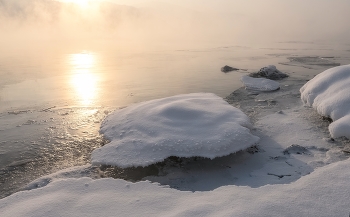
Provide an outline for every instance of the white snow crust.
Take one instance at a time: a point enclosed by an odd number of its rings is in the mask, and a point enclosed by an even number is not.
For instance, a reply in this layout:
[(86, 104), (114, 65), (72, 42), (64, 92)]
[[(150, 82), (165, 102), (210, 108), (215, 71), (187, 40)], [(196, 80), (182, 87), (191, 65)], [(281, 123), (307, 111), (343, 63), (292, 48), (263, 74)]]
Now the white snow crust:
[(343, 65), (345, 66), (340, 66), (329, 69), (319, 74), (308, 82), (300, 89), (302, 101), (307, 105), (311, 106), (318, 111), (317, 112), (323, 116), (329, 117), (334, 121), (329, 126), (329, 130), (332, 137), (336, 138), (344, 136), (350, 139), (350, 65)]
[(92, 180), (91, 178), (69, 179), (57, 180), (42, 188), (29, 191), (22, 191), (0, 200), (0, 212), (2, 217), (15, 217), (68, 216), (135, 216), (260, 216), (334, 216), (348, 216), (350, 204), (349, 198), (350, 192), (350, 187), (348, 183), (350, 178), (350, 159), (326, 166), (309, 175), (303, 177), (290, 185), (268, 185), (258, 188), (253, 188), (242, 186), (224, 186), (209, 192), (188, 192), (175, 190), (150, 183), (146, 181), (135, 183), (128, 182), (123, 180), (107, 179)]
[(195, 93), (189, 94), (181, 95), (139, 103), (117, 111), (107, 117), (101, 126), (100, 132), (111, 142), (104, 146), (93, 151), (91, 159), (93, 164), (103, 164), (119, 166), (123, 168), (134, 166), (145, 166), (162, 161), (170, 156), (187, 157), (199, 156), (212, 159), (216, 157), (224, 156), (247, 148), (258, 142), (259, 138), (251, 134), (250, 129), (252, 126), (248, 117), (240, 110), (230, 105), (220, 97), (210, 93)]
[(245, 89), (256, 91), (272, 91), (276, 90), (280, 88), (280, 84), (277, 82), (269, 79), (263, 78), (255, 78), (245, 75), (241, 77), (241, 80), (244, 85), (247, 88)]

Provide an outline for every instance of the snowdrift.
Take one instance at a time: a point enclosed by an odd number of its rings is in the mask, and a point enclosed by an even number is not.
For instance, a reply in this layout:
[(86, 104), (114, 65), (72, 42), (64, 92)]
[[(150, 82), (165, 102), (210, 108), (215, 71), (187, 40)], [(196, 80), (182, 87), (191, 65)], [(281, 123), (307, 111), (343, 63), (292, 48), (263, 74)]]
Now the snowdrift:
[(329, 117), (334, 121), (329, 126), (329, 130), (332, 137), (335, 138), (344, 136), (350, 139), (350, 65), (345, 65), (332, 68), (324, 71), (316, 76), (308, 82), (300, 89), (302, 101), (307, 105), (312, 107), (317, 110), (317, 112), (323, 116)]

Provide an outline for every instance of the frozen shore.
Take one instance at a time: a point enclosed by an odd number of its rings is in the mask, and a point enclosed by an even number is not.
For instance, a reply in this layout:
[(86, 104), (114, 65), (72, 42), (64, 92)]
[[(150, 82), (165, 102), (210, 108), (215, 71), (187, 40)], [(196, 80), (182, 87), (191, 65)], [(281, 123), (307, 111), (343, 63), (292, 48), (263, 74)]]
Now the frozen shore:
[[(212, 160), (204, 158), (171, 158), (151, 166), (126, 169), (95, 167), (89, 165), (73, 168), (40, 178), (26, 187), (27, 191), (22, 191), (0, 200), (0, 211), (5, 216), (46, 216), (49, 212), (53, 215), (80, 216), (109, 215), (115, 212), (122, 216), (133, 215), (160, 216), (164, 215), (179, 216), (192, 215), (279, 216), (344, 216), (348, 215), (350, 204), (348, 197), (350, 190), (348, 183), (350, 176), (348, 168), (350, 166), (349, 155), (350, 145), (347, 139), (331, 139), (328, 129), (329, 122), (312, 109), (303, 105), (300, 97), (299, 88), (307, 82), (301, 79), (288, 78), (280, 82), (280, 90), (272, 92), (250, 92), (241, 88), (226, 97), (226, 101), (243, 111), (251, 118), (255, 128), (252, 133), (260, 138), (260, 142), (252, 148)], [(100, 177), (121, 177), (120, 172), (127, 181)]]

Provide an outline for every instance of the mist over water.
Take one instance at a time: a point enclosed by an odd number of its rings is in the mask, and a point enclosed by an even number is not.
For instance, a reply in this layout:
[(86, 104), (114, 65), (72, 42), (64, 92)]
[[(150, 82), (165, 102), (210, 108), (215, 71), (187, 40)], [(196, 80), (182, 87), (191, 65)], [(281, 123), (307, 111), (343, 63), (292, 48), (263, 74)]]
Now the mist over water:
[[(226, 0), (211, 1), (207, 0), (180, 1), (116, 0), (0, 0), (0, 47), (1, 51), (0, 74), (7, 77), (0, 82), (0, 86), (18, 81), (18, 78), (40, 78), (60, 74), (67, 72), (66, 55), (75, 54), (83, 52), (104, 53), (116, 53), (115, 60), (119, 66), (123, 65), (121, 59), (129, 59), (135, 56), (146, 56), (146, 53), (196, 49), (205, 49), (218, 47), (235, 46), (258, 48), (268, 48), (277, 47), (285, 49), (308, 48), (312, 44), (331, 44), (342, 48), (344, 44), (349, 45), (350, 27), (346, 22), (350, 19), (350, 15), (347, 10), (350, 5), (348, 0), (322, 1), (313, 0), (305, 1), (287, 1), (269, 0), (265, 1), (243, 0), (230, 1)], [(23, 67), (17, 70), (12, 66)]]
[(263, 44), (281, 41), (321, 41), (330, 40), (344, 43), (350, 35), (350, 29), (346, 21), (350, 19), (348, 11), (350, 4), (347, 0), (323, 1), (312, 0), (308, 1), (287, 1), (269, 0), (265, 1), (243, 0), (230, 1), (226, 0), (212, 1), (177, 1), (115, 0), (106, 1), (100, 0), (68, 0), (64, 1), (42, 0), (0, 0), (0, 28), (2, 33), (0, 37), (2, 46), (23, 45), (30, 41), (36, 41), (32, 46), (39, 46), (44, 42), (60, 44), (69, 47), (71, 43), (82, 44), (89, 42), (106, 40), (112, 44), (123, 44), (128, 43), (129, 48), (133, 45), (148, 47), (156, 46), (161, 43), (195, 45), (202, 43)]

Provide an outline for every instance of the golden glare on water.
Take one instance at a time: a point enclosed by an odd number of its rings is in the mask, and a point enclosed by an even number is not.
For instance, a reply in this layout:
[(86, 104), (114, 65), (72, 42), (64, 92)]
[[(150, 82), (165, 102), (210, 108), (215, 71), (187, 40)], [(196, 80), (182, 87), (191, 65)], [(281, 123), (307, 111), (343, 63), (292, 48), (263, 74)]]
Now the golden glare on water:
[(95, 72), (96, 68), (96, 58), (94, 54), (90, 53), (80, 53), (76, 54), (71, 54), (69, 57), (69, 63), (71, 67), (71, 77), (70, 82), (73, 87), (75, 91), (75, 97), (80, 103), (80, 104), (85, 106), (90, 105), (96, 100), (98, 93), (98, 83), (100, 79), (97, 73)]

